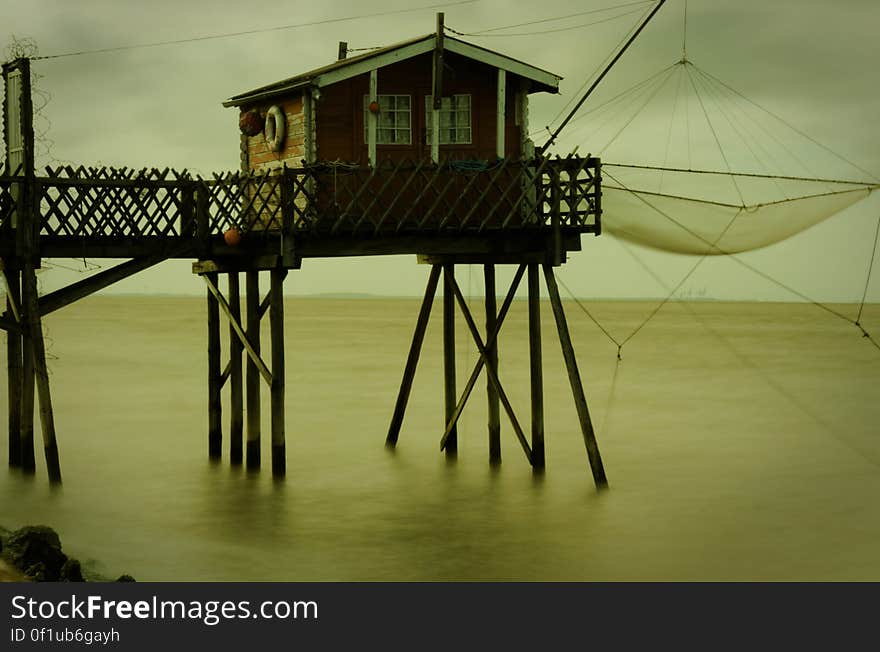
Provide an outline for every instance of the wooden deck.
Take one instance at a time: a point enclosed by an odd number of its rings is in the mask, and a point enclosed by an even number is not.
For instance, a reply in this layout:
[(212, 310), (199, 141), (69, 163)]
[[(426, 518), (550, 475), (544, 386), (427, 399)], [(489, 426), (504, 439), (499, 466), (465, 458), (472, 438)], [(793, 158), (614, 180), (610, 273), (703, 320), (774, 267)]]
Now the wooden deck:
[[(149, 256), (224, 261), (228, 264), (276, 266), (281, 255), (287, 268), (306, 257), (402, 254), (485, 256), (522, 260), (522, 254), (545, 254), (558, 262), (565, 251), (579, 249), (580, 234), (601, 232), (600, 162), (596, 158), (563, 158), (498, 162), (456, 161), (435, 165), (424, 162), (389, 163), (373, 168), (330, 163), (301, 168), (286, 168), (273, 174), (224, 173), (202, 178), (171, 170), (143, 170), (73, 167), (46, 168), (44, 174), (29, 178), (15, 173), (0, 173), (0, 254), (3, 258), (42, 257), (139, 258)], [(227, 246), (222, 235), (233, 227), (243, 234), (240, 245)], [(25, 254), (25, 224), (36, 235)]]

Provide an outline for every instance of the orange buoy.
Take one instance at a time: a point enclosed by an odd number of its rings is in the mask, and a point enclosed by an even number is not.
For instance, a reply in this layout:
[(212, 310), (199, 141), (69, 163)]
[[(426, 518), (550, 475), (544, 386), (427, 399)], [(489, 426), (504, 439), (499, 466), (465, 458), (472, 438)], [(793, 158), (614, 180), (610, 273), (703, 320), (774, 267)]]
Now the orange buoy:
[(226, 244), (233, 247), (238, 245), (241, 241), (241, 233), (237, 228), (233, 227), (224, 232), (223, 236)]

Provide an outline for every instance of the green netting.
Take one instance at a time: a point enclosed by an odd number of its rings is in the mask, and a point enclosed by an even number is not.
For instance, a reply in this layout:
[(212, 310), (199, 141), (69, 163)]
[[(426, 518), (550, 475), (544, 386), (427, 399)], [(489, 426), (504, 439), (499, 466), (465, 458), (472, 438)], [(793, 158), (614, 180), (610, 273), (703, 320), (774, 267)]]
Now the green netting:
[[(613, 166), (604, 167), (602, 231), (644, 246), (677, 253), (702, 255), (737, 253), (764, 247), (803, 231), (867, 197), (876, 186), (833, 181), (721, 175), (665, 170), (662, 184), (649, 183), (643, 174), (634, 182), (624, 180), (628, 175)], [(809, 187), (814, 193), (792, 196), (791, 190), (803, 191)], [(727, 177), (727, 198), (722, 191), (722, 176)], [(705, 196), (719, 197), (728, 201), (706, 199)], [(657, 192), (669, 188), (671, 192)], [(737, 198), (728, 197), (732, 192)], [(690, 189), (681, 187), (690, 184)]]

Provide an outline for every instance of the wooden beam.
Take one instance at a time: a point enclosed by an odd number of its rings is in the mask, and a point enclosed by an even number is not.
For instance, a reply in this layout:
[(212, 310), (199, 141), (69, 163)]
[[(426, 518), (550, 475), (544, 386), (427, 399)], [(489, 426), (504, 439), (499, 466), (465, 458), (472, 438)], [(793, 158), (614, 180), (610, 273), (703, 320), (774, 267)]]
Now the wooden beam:
[(16, 321), (10, 318), (4, 314), (0, 316), (0, 329), (7, 331), (7, 333), (16, 333), (21, 331), (21, 325)]
[[(229, 363), (230, 393), (230, 464), (239, 465), (243, 462), (243, 368), (242, 362), (243, 346), (230, 322), (230, 359)], [(239, 272), (229, 272), (228, 277), (228, 294), (231, 311), (232, 321), (241, 324), (240, 287)]]
[(209, 459), (218, 460), (222, 455), (222, 415), (220, 358), (221, 354), (220, 329), (220, 321), (218, 293), (213, 293), (212, 288), (216, 288), (218, 277), (217, 273), (209, 273), (204, 277), (208, 286), (207, 297), (208, 355), (208, 443)]
[[(21, 296), (20, 287), (21, 275), (20, 270), (13, 268), (11, 269), (4, 266), (3, 275), (4, 280), (7, 290), (7, 306), (14, 318), (19, 324), (22, 320), (22, 315), (20, 307), (21, 303)], [(10, 273), (13, 277), (10, 281)]]
[[(368, 109), (367, 114), (367, 129), (368, 161), (370, 166), (374, 168), (377, 164), (377, 153), (378, 119), (379, 113)], [(369, 90), (368, 105), (378, 101), (378, 72), (375, 67), (370, 71), (369, 84)]]
[(530, 365), (531, 403), (531, 431), (532, 465), (535, 470), (543, 470), (545, 466), (544, 421), (543, 382), (540, 310), (540, 291), (538, 269), (538, 264), (530, 263), (528, 267), (528, 309)]
[[(21, 467), (21, 421), (22, 369), (22, 334), (20, 329), (7, 331), (7, 371), (8, 411), (8, 463), (10, 467)], [(20, 314), (17, 307), (20, 302), (20, 272), (16, 269), (11, 270), (7, 268), (3, 271), (6, 284), (7, 310), (16, 315)]]
[(272, 452), (272, 473), (274, 477), (283, 477), (286, 472), (285, 413), (285, 369), (283, 285), (285, 274), (283, 270), (277, 269), (270, 272), (270, 294), (271, 300), (270, 315), (272, 371), (271, 394), (271, 430)]
[(456, 403), (455, 334), (455, 301), (453, 288), (455, 284), (453, 264), (447, 264), (443, 266), (444, 278), (443, 315), (443, 339), (444, 383), (445, 417), (444, 425), (449, 434), (445, 435), (445, 449), (447, 457), (454, 457), (457, 453), (457, 428), (454, 424), (451, 428), (448, 427), (455, 411)]
[(166, 256), (157, 255), (134, 259), (102, 271), (39, 298), (40, 315), (44, 316), (139, 272), (167, 260)]
[(216, 298), (220, 307), (227, 317), (234, 333), (242, 343), (251, 361), (254, 363), (267, 384), (271, 385), (272, 379), (272, 375), (268, 367), (260, 357), (258, 346), (251, 343), (249, 335), (246, 335), (239, 322), (235, 321), (232, 317), (232, 311), (227, 301), (222, 295), (216, 285), (211, 279), (212, 274), (201, 275), (205, 280), (209, 290)]
[[(495, 266), (487, 263), (484, 267), (485, 306), (486, 323), (485, 328), (487, 341), (488, 363), (497, 374), (498, 370), (498, 350), (497, 339), (493, 337), (496, 328), (497, 314), (495, 276)], [(487, 396), (489, 447), (489, 460), (491, 465), (497, 465), (501, 463), (501, 446), (500, 407), (498, 395), (491, 382), (487, 379)]]
[(386, 446), (391, 447), (396, 446), (414, 379), (422, 346), (442, 268), (440, 265), (433, 265), (429, 277), (417, 321), (397, 399), (394, 411), (386, 440)]
[(533, 80), (550, 88), (554, 92), (558, 92), (558, 87), (561, 77), (554, 74), (505, 56), (465, 42), (454, 38), (447, 38), (445, 44), (446, 50), (481, 62), (496, 69), (502, 69), (524, 78)]
[[(383, 54), (371, 57), (366, 57), (362, 60), (350, 63), (318, 76), (313, 83), (319, 87), (329, 86), (345, 80), (362, 75), (373, 69), (386, 67), (395, 63), (409, 59), (424, 53), (431, 52), (434, 47), (433, 39), (428, 36), (423, 40)], [(282, 86), (266, 95), (274, 96), (282, 94), (287, 91)], [(247, 97), (248, 102), (255, 101), (259, 96)]]
[(445, 14), (439, 11), (436, 16), (436, 28), (433, 57), (432, 91), (433, 99), (433, 109), (440, 110), (441, 106), (443, 91), (444, 42), (444, 26)]
[(502, 159), (506, 157), (505, 138), (506, 115), (505, 111), (506, 105), (506, 71), (500, 67), (497, 71), (496, 121), (496, 156)]
[(552, 266), (545, 263), (543, 267), (545, 279), (558, 330), (560, 342), (568, 373), (570, 383), (595, 484), (600, 489), (606, 488), (608, 484), (596, 439), (579, 372), (561, 299)]
[[(247, 426), (246, 461), (246, 467), (250, 470), (259, 469), (261, 464), (260, 429), (261, 425), (260, 412), (260, 385), (259, 370), (252, 357), (248, 356), (245, 381), (246, 387), (246, 422)], [(259, 284), (259, 272), (254, 270), (246, 272), (246, 301), (247, 331), (248, 341), (252, 343), (252, 348), (258, 353), (260, 349)]]

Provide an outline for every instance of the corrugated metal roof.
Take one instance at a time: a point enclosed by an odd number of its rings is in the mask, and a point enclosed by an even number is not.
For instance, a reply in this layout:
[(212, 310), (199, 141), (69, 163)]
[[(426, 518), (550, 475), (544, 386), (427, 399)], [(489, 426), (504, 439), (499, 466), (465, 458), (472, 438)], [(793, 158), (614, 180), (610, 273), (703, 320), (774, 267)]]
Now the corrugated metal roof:
[[(431, 33), (377, 49), (352, 57), (337, 61), (301, 74), (236, 95), (223, 102), (224, 107), (238, 106), (250, 102), (271, 97), (307, 86), (319, 77), (374, 58), (378, 58), (400, 49), (434, 39), (436, 35)], [(559, 80), (563, 77), (500, 53), (444, 35), (444, 42), (453, 41), (465, 45), (474, 50), (517, 64), (521, 68), (532, 69), (536, 75), (551, 76)], [(541, 86), (536, 90), (557, 92), (556, 88), (548, 85), (541, 80), (532, 78)]]

